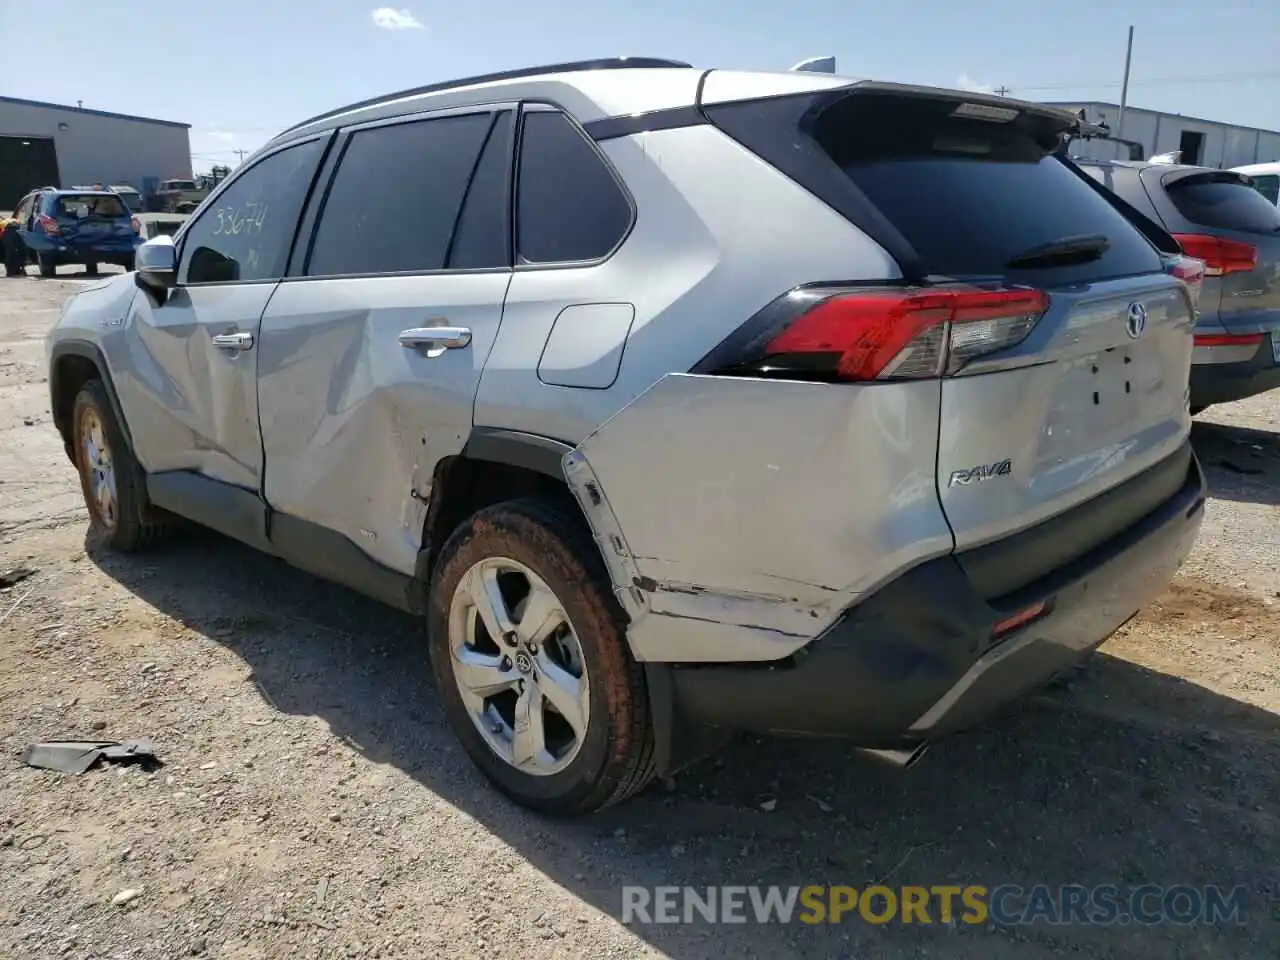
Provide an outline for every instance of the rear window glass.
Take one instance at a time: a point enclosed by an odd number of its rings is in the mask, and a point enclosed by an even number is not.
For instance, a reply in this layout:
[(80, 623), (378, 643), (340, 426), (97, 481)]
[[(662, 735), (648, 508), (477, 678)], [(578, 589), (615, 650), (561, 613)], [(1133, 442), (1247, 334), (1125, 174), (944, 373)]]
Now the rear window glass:
[(1206, 227), (1253, 233), (1280, 233), (1280, 210), (1238, 175), (1224, 172), (1187, 177), (1164, 184), (1168, 195), (1181, 214), (1193, 222)]
[[(915, 249), (931, 274), (962, 277), (1001, 276), (1026, 282), (1067, 283), (1159, 271), (1159, 254), (1118, 210), (1050, 152), (1056, 145), (1034, 118), (1025, 116), (1012, 124), (950, 117), (954, 104), (917, 97), (854, 95), (826, 110), (813, 129), (822, 148)], [(1096, 259), (1050, 267), (1009, 269), (1009, 260), (1032, 249), (1071, 237), (1101, 234), (1111, 245)]]
[(92, 217), (119, 217), (127, 215), (127, 210), (119, 197), (115, 196), (62, 194), (54, 200), (54, 215), (60, 218), (81, 219)]

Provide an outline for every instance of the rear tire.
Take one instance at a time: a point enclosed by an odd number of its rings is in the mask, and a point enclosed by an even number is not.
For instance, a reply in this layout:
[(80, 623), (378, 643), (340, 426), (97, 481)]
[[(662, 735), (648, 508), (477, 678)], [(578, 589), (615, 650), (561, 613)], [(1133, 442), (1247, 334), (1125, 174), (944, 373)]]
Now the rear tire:
[(71, 425), (72, 449), (93, 534), (113, 550), (128, 552), (146, 547), (162, 539), (174, 526), (174, 519), (151, 505), (146, 493), (145, 474), (128, 445), (104, 385), (98, 380), (88, 380), (74, 400)]
[[(483, 509), (464, 522), (445, 543), (433, 577), (428, 608), (428, 641), (434, 673), (447, 716), (471, 760), (500, 791), (520, 805), (548, 814), (566, 816), (586, 814), (621, 801), (642, 789), (654, 776), (654, 739), (643, 671), (631, 656), (625, 632), (625, 617), (614, 598), (606, 572), (582, 521), (568, 508), (550, 500), (533, 498), (502, 503)], [(491, 637), (474, 597), (487, 598), (500, 589), (501, 615), (515, 626), (501, 637)], [(524, 615), (534, 609), (534, 594), (543, 600), (539, 623), (560, 624), (547, 631), (525, 630)], [(574, 663), (560, 669), (559, 654), (571, 647)], [(519, 737), (536, 727), (537, 736), (520, 744)], [(518, 713), (528, 697), (537, 710)], [(478, 683), (473, 668), (483, 671)], [(526, 636), (540, 636), (526, 645)], [(548, 663), (554, 649), (557, 662)]]
[(51, 255), (44, 253), (37, 253), (37, 260), (40, 276), (47, 279), (56, 277), (56, 262)]

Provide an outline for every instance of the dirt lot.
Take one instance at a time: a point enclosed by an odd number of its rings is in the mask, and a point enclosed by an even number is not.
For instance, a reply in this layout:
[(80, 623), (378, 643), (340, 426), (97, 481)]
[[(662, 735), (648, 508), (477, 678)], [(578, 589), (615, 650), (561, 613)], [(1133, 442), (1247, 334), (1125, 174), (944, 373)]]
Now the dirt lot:
[[(1280, 393), (1204, 414), (1194, 435), (1215, 487), (1198, 551), (1168, 593), (1072, 682), (938, 748), (905, 775), (873, 764), (834, 743), (748, 741), (616, 810), (573, 824), (546, 821), (508, 805), (479, 780), (447, 728), (429, 679), (419, 623), (209, 534), (140, 557), (110, 557), (87, 544), (78, 488), (50, 421), (40, 340), (75, 281), (0, 280), (0, 569), (29, 566), (37, 573), (0, 594), (0, 958), (99, 958), (562, 957), (937, 957), (994, 960), (1074, 955), (1149, 960), (1277, 957), (1280, 930)], [(861, 886), (885, 878), (893, 884), (1244, 884), (1249, 890), (1245, 924), (1220, 926), (866, 925), (623, 926), (621, 885), (838, 884)], [(164, 766), (107, 768), (73, 778), (23, 767), (18, 752), (37, 739), (153, 737)], [(140, 891), (127, 905), (112, 902), (123, 890)]]

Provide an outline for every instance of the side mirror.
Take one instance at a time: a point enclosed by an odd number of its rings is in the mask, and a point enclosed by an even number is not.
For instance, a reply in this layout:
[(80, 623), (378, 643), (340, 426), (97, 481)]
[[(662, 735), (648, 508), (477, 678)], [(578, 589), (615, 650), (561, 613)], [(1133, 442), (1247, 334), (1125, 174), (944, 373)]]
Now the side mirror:
[(135, 253), (135, 266), (139, 281), (156, 291), (165, 291), (176, 286), (177, 262), (177, 255), (171, 235), (161, 235), (148, 240), (137, 247)]

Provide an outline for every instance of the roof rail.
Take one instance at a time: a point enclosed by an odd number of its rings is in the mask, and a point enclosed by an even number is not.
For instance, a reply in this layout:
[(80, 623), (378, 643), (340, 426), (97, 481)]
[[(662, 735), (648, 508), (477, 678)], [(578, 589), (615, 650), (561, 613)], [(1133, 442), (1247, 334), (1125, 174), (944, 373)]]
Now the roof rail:
[(294, 125), (281, 132), (278, 136), (351, 111), (397, 99), (444, 91), (459, 87), (559, 73), (614, 69), (659, 68), (692, 68), (691, 64), (676, 60), (648, 57), (613, 57), (560, 63), (502, 71), (436, 83), (387, 94), (353, 103), (315, 116)]

